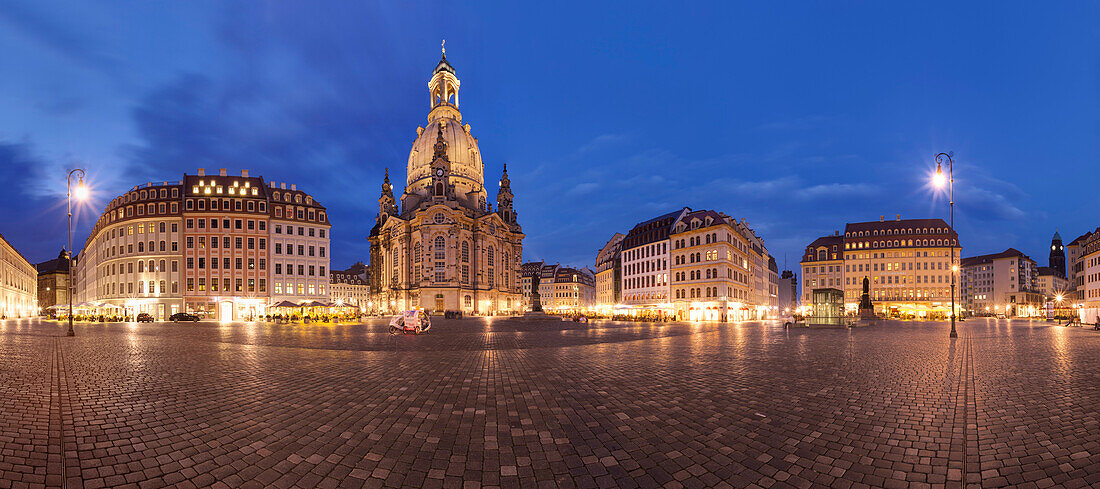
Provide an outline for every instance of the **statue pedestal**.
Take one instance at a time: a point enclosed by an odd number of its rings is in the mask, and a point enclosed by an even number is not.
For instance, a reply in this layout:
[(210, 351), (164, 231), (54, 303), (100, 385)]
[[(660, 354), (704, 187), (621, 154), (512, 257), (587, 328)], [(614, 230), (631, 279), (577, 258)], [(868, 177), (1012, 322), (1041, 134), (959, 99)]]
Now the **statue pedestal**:
[(876, 315), (873, 308), (861, 308), (859, 311), (859, 318), (862, 320), (871, 320), (878, 319)]

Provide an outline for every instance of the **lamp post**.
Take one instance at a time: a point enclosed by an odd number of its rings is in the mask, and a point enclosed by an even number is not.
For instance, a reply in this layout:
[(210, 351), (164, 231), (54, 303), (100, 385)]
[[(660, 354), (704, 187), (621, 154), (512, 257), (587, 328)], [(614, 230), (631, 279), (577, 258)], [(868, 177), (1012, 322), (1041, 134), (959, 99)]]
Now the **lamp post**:
[[(944, 175), (942, 171), (942, 163), (946, 160), (948, 167), (947, 184), (949, 188), (950, 222), (951, 232), (955, 232), (953, 220), (954, 212), (953, 189), (953, 152), (949, 153), (940, 153), (934, 156), (937, 164), (937, 170), (934, 179), (936, 186), (942, 188), (945, 182)], [(951, 327), (950, 338), (957, 338), (956, 321), (955, 296), (956, 279), (955, 274), (958, 268), (955, 262), (955, 239), (952, 239), (950, 248), (951, 258), (950, 262), (951, 266)]]
[(75, 332), (73, 326), (73, 300), (74, 290), (73, 277), (72, 218), (72, 211), (71, 207), (72, 193), (72, 178), (74, 174), (78, 174), (77, 198), (82, 201), (87, 195), (87, 191), (83, 180), (85, 173), (84, 169), (77, 168), (70, 171), (67, 176), (67, 200), (68, 222), (68, 290), (69, 294), (68, 301), (69, 307), (67, 336), (75, 336)]

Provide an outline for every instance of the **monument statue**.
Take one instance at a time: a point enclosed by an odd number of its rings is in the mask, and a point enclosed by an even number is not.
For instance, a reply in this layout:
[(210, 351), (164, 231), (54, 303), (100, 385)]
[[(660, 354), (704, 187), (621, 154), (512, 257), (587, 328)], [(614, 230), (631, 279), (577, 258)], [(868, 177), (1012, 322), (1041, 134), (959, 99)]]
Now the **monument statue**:
[(875, 317), (874, 312), (874, 308), (870, 298), (869, 289), (869, 280), (866, 276), (863, 280), (863, 290), (859, 305), (859, 314), (861, 319), (872, 319)]
[(531, 277), (531, 312), (543, 312), (541, 304), (541, 298), (539, 292), (541, 270), (539, 270)]

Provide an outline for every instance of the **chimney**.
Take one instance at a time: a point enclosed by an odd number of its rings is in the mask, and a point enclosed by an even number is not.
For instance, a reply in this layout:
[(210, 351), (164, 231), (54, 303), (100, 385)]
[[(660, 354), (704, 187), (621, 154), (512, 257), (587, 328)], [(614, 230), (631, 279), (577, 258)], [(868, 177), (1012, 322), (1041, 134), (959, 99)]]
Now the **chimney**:
[(197, 172), (197, 176), (205, 176), (205, 169), (203, 168), (198, 168)]
[(274, 181), (272, 181), (268, 183), (268, 184), (270, 188), (275, 188), (276, 186)]
[(220, 176), (227, 176), (227, 169), (225, 168), (221, 168), (219, 171)]
[(281, 183), (280, 186), (281, 189), (284, 190), (286, 189), (286, 185), (285, 183)]
[(880, 222), (884, 222), (884, 215), (880, 215)]
[(839, 236), (839, 231), (837, 230), (834, 231), (834, 236)]
[(249, 177), (249, 171), (246, 169), (242, 169), (241, 172), (241, 176), (246, 178)]
[(896, 220), (900, 222), (901, 219), (900, 214), (897, 214)]
[(291, 186), (291, 190), (294, 191), (296, 190), (296, 184), (292, 184)]

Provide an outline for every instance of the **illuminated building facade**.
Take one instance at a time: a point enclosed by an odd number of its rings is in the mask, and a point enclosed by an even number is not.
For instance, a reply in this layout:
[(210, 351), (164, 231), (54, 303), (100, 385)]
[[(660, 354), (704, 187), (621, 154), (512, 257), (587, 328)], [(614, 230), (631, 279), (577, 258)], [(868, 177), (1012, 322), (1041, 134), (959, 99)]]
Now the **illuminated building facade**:
[(291, 185), (289, 189), (283, 185), (270, 189), (270, 205), (272, 209), (270, 216), (270, 265), (266, 267), (270, 273), (270, 294), (272, 303), (287, 301), (298, 303), (307, 302), (328, 302), (330, 298), (329, 288), (330, 238), (330, 225), (326, 216), (326, 210), (308, 194)]
[(1050, 267), (1039, 267), (1037, 270), (1037, 291), (1043, 295), (1046, 300), (1050, 301), (1059, 302), (1055, 307), (1070, 306), (1068, 293), (1069, 289), (1069, 280), (1061, 275), (1058, 271)]
[(27, 317), (33, 316), (39, 313), (37, 302), (37, 285), (38, 275), (36, 267), (20, 254), (7, 239), (0, 235), (0, 283), (0, 317), (6, 318)]
[(184, 310), (182, 287), (183, 267), (183, 181), (138, 185), (109, 202), (93, 228), (78, 257), (74, 277), (77, 297), (80, 301), (103, 304), (102, 314), (135, 316), (140, 313), (148, 313), (159, 319), (165, 319), (172, 314)]
[[(845, 308), (851, 312), (857, 311), (862, 289), (863, 277), (869, 278), (871, 298), (877, 313), (905, 317), (949, 317), (951, 308), (952, 245), (956, 262), (961, 252), (957, 233), (941, 219), (901, 219), (900, 214), (895, 221), (887, 221), (882, 218), (878, 222), (849, 223), (845, 229), (844, 274)], [(956, 287), (956, 310), (960, 309), (961, 301)], [(956, 270), (955, 279), (958, 285), (959, 274)]]
[(346, 306), (355, 306), (362, 312), (370, 311), (372, 307), (369, 285), (368, 269), (362, 262), (358, 262), (346, 270), (330, 272), (330, 287), (329, 292), (331, 300), (337, 305)]
[(37, 273), (37, 299), (39, 309), (43, 311), (52, 306), (69, 303), (70, 285), (69, 271), (70, 267), (68, 253), (62, 248), (57, 258), (45, 261), (36, 265)]
[(541, 294), (545, 311), (558, 311), (562, 312), (586, 310), (595, 305), (595, 277), (591, 270), (557, 266), (553, 266), (553, 273), (545, 285), (540, 284), (540, 290), (547, 290), (546, 294)]
[(840, 237), (839, 230), (832, 235), (821, 237), (812, 242), (804, 252), (801, 262), (803, 282), (801, 304), (806, 305), (812, 304), (812, 294), (814, 290), (828, 288), (840, 290), (844, 290), (844, 237)]
[(464, 124), (458, 106), (459, 79), (444, 55), (437, 65), (428, 84), (431, 106), (426, 127), (419, 128), (408, 159), (406, 185), (398, 207), (387, 172), (382, 187), (376, 223), (369, 233), (372, 294), (383, 312), (419, 308), (436, 311), (461, 311), (465, 314), (492, 315), (518, 312), (523, 309), (520, 279), (523, 234), (513, 207), (513, 199), (506, 167), (499, 184), (494, 212), (484, 184), (484, 166), (477, 139), (472, 135), (470, 125)]
[(1080, 271), (1079, 275), (1081, 282), (1078, 291), (1080, 298), (1078, 302), (1079, 309), (1079, 316), (1082, 321), (1093, 323), (1100, 321), (1100, 227), (1097, 230), (1086, 235), (1080, 244), (1080, 255), (1076, 258)]
[(671, 293), (677, 319), (699, 321), (739, 321), (765, 318), (772, 304), (768, 298), (771, 285), (778, 286), (769, 278), (768, 257), (758, 254), (759, 245), (754, 242), (755, 235), (742, 223), (712, 210), (690, 211), (676, 221), (669, 239), (671, 244)]
[(622, 303), (634, 309), (670, 315), (675, 312), (671, 301), (670, 274), (670, 248), (669, 237), (676, 222), (691, 211), (685, 208), (639, 223), (630, 230), (622, 241), (621, 250)]
[(1029, 317), (1039, 315), (1046, 300), (1040, 291), (1038, 281), (1038, 265), (1029, 257), (1012, 247), (1003, 252), (964, 258), (961, 261), (962, 302), (969, 315), (993, 315), (1002, 314), (1012, 317)]
[[(951, 249), (955, 246), (955, 257), (959, 256), (958, 235), (941, 219), (901, 219), (900, 214), (896, 220), (887, 221), (882, 217), (877, 221), (846, 224), (843, 235), (838, 233), (815, 240), (804, 252), (802, 260), (802, 300), (804, 306), (809, 303), (813, 290), (830, 288), (844, 290), (845, 311), (853, 314), (857, 311), (864, 277), (868, 279), (871, 297), (876, 313), (889, 316), (918, 318), (949, 317), (951, 308), (950, 293), (952, 270)], [(957, 288), (956, 309), (961, 309)], [(960, 276), (955, 272), (956, 282)]]
[[(243, 171), (238, 175), (231, 175), (223, 168), (218, 175), (207, 175), (202, 168), (194, 175), (184, 175), (182, 180), (137, 186), (112, 200), (99, 218), (78, 259), (75, 274), (79, 300), (97, 304), (99, 313), (133, 316), (147, 312), (160, 321), (177, 312), (192, 312), (216, 320), (248, 320), (264, 314), (272, 299), (302, 302), (327, 299), (327, 277), (319, 276), (323, 269), (315, 268), (315, 276), (294, 277), (290, 283), (297, 285), (324, 281), (323, 289), (314, 288), (314, 293), (272, 295), (273, 268), (269, 265), (283, 256), (272, 255), (273, 224), (289, 222), (316, 230), (325, 229), (324, 237), (314, 236), (315, 246), (327, 246), (329, 224), (323, 207), (311, 199), (272, 200), (275, 193), (284, 194), (285, 190)], [(311, 262), (327, 264), (327, 255), (314, 258)], [(295, 217), (289, 220), (284, 212), (293, 212)], [(288, 195), (305, 195), (293, 189)]]
[(622, 241), (626, 236), (621, 233), (615, 233), (611, 238), (597, 254), (595, 274), (595, 302), (597, 306), (605, 308), (609, 311), (614, 306), (622, 302), (622, 270), (621, 266), (622, 258)]
[(1072, 306), (1080, 307), (1084, 298), (1084, 282), (1085, 276), (1084, 263), (1081, 259), (1084, 251), (1084, 246), (1096, 233), (1100, 233), (1100, 227), (1094, 231), (1086, 232), (1065, 245), (1065, 249), (1067, 257), (1067, 273), (1066, 277), (1068, 282), (1066, 298)]

